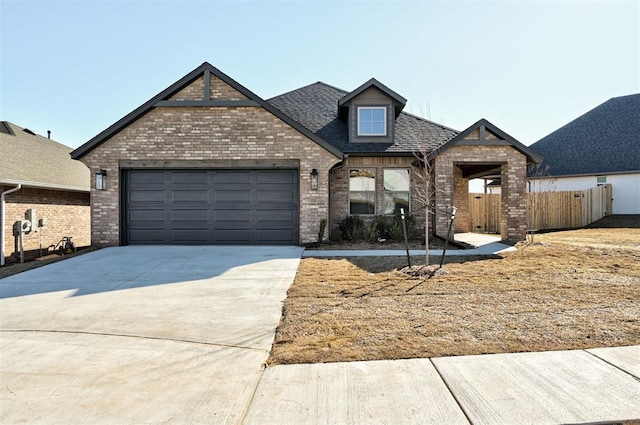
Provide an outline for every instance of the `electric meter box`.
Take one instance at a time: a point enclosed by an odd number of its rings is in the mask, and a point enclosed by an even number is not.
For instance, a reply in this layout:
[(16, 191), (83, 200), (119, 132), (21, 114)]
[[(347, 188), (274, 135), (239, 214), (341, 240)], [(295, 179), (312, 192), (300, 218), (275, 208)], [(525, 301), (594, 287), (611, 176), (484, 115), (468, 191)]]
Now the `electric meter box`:
[[(38, 222), (37, 219), (37, 211), (31, 208), (26, 210), (26, 214), (25, 215), (26, 221), (28, 221), (35, 227)], [(37, 231), (37, 227), (32, 230)]]

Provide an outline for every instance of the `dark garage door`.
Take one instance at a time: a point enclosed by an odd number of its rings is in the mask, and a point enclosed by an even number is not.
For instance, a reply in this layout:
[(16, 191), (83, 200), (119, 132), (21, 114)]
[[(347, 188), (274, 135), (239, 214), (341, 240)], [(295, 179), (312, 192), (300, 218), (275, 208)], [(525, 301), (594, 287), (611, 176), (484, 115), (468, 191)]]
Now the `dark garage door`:
[(130, 170), (125, 173), (125, 209), (126, 215), (125, 244), (203, 244), (298, 244), (298, 187), (297, 170)]

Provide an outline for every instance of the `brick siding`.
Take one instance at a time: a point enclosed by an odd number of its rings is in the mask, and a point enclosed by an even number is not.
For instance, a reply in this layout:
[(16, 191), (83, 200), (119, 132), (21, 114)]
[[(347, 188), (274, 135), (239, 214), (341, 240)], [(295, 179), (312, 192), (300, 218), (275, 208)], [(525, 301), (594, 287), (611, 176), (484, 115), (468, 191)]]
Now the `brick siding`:
[[(384, 169), (401, 168), (410, 170), (410, 187), (411, 191), (409, 204), (411, 212), (415, 216), (417, 230), (421, 236), (424, 232), (425, 213), (423, 207), (418, 200), (415, 190), (420, 183), (418, 176), (419, 169), (411, 164), (417, 160), (413, 157), (351, 157), (346, 158), (344, 165), (331, 171), (330, 186), (330, 201), (331, 209), (330, 232), (335, 235), (338, 230), (339, 222), (349, 215), (349, 169), (368, 168), (376, 170), (376, 211), (382, 211), (384, 186), (383, 173)], [(362, 216), (363, 220), (367, 221), (373, 216)]]
[[(261, 107), (159, 107), (153, 109), (133, 123), (83, 157), (81, 161), (90, 168), (92, 180), (100, 169), (107, 170), (107, 189), (103, 191), (92, 190), (92, 244), (98, 246), (118, 245), (120, 228), (120, 160), (195, 160), (270, 160), (299, 160), (300, 214), (300, 242), (304, 244), (316, 241), (320, 219), (329, 216), (329, 199), (328, 170), (340, 160), (320, 146)], [(244, 99), (243, 95), (211, 75), (211, 99), (230, 100)], [(197, 100), (202, 98), (203, 82), (200, 78), (174, 96), (175, 100)], [(310, 190), (310, 173), (313, 168), (319, 170), (319, 190)]]
[[(456, 226), (457, 231), (471, 231), (470, 226), (467, 189), (465, 189), (459, 169), (455, 164), (468, 163), (492, 163), (501, 164), (502, 181), (501, 224), (501, 236), (503, 240), (514, 243), (525, 239), (527, 226), (526, 221), (526, 157), (511, 146), (501, 146), (482, 145), (478, 146), (453, 146), (438, 155), (435, 164), (436, 184), (438, 188), (436, 195), (436, 207), (440, 209), (447, 209), (454, 205), (460, 209), (456, 220), (460, 222)], [(436, 233), (442, 236), (446, 235), (448, 224), (448, 215), (440, 212), (436, 212)]]
[[(35, 222), (32, 232), (23, 235), (25, 259), (31, 259), (39, 256), (41, 247), (44, 255), (46, 255), (48, 247), (59, 242), (63, 236), (70, 236), (78, 248), (91, 245), (89, 193), (83, 192), (58, 191), (45, 189), (23, 188), (6, 196), (5, 229), (5, 237), (4, 250), (7, 264), (19, 261), (19, 249), (18, 238), (13, 236), (13, 226), (16, 221), (25, 219), (25, 214), (28, 209), (36, 209), (37, 219), (46, 218), (46, 226), (39, 228)], [(10, 189), (0, 187), (0, 191)]]

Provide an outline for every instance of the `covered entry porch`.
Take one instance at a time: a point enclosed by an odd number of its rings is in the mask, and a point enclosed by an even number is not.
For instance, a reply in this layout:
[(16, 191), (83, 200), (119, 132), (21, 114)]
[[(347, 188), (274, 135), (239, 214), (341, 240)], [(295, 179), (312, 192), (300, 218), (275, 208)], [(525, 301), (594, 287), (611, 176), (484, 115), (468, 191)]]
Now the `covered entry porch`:
[(515, 243), (525, 239), (527, 230), (526, 199), (527, 165), (541, 162), (540, 156), (489, 122), (483, 119), (471, 126), (439, 149), (435, 158), (435, 232), (438, 236), (447, 237), (449, 222), (449, 214), (443, 213), (455, 206), (457, 210), (454, 229), (456, 233), (469, 233), (474, 231), (470, 214), (469, 180), (476, 178), (501, 178), (502, 201), (499, 208), (501, 240), (508, 243)]

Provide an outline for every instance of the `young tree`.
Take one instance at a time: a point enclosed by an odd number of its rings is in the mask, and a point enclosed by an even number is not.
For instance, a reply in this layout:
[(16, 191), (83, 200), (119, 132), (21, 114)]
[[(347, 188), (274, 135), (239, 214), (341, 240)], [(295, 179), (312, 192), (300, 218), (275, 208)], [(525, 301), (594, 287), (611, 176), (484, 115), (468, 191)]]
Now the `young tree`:
[(425, 229), (425, 265), (429, 266), (429, 256), (428, 252), (429, 248), (430, 227), (431, 217), (434, 207), (435, 192), (434, 159), (430, 157), (428, 153), (423, 150), (413, 153), (417, 160), (416, 164), (413, 168), (413, 173), (417, 183), (415, 187), (413, 200), (419, 204), (424, 209)]

